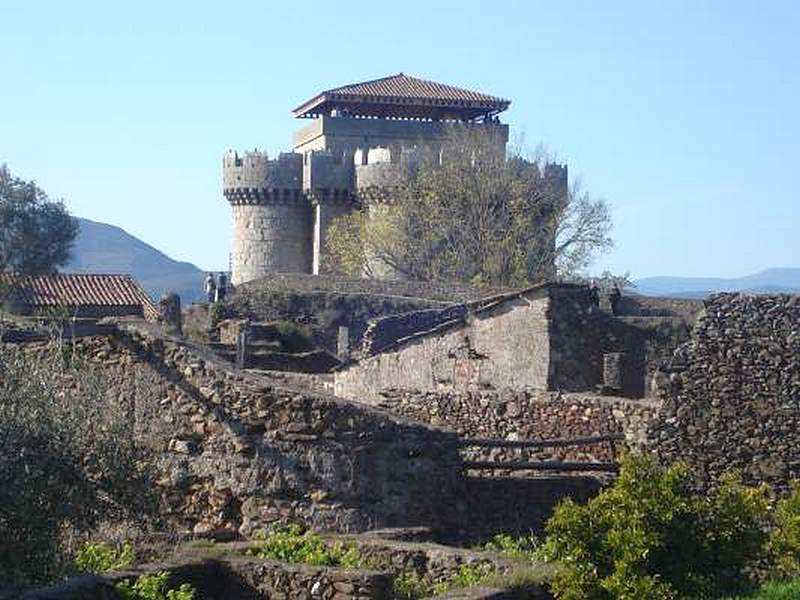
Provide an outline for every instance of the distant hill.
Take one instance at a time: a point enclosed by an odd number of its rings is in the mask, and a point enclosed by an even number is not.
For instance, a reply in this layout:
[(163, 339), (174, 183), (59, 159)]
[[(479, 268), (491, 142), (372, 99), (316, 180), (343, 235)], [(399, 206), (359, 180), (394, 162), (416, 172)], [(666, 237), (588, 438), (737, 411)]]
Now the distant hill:
[(800, 293), (800, 268), (773, 268), (754, 274), (738, 278), (666, 277), (651, 277), (633, 281), (636, 287), (632, 291), (641, 294), (651, 296), (663, 296), (701, 298), (716, 292), (789, 293)]
[(64, 272), (83, 273), (124, 273), (131, 274), (154, 300), (158, 300), (166, 291), (174, 291), (180, 295), (184, 305), (200, 299), (202, 295), (203, 272), (191, 263), (176, 261), (118, 227), (85, 219), (79, 218), (80, 231), (74, 246), (71, 261), (60, 270)]

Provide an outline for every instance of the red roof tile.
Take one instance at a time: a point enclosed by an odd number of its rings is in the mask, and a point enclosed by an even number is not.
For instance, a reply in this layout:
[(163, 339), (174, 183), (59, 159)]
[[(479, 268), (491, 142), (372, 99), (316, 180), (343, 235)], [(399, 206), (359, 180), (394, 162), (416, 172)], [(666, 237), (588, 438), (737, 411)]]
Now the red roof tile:
[(135, 280), (130, 275), (78, 274), (62, 274), (35, 276), (20, 276), (0, 273), (0, 282), (11, 288), (14, 303), (24, 305), (32, 308), (63, 307), (141, 307), (142, 316), (150, 318), (158, 314), (157, 308)]
[(293, 112), (297, 117), (313, 113), (314, 109), (326, 103), (347, 102), (375, 103), (382, 104), (387, 103), (416, 104), (422, 107), (436, 106), (469, 109), (490, 112), (498, 112), (507, 109), (511, 101), (499, 97), (414, 77), (399, 73), (399, 74), (364, 82), (352, 84), (324, 91), (296, 108)]

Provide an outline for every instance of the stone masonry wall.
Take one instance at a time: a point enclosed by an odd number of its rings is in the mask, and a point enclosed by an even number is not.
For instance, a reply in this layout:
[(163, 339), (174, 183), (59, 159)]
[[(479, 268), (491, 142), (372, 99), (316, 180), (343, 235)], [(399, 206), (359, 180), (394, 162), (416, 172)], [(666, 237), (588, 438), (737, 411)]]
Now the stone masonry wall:
[[(156, 451), (160, 476), (159, 486), (168, 516), (182, 528), (200, 532), (215, 530), (236, 530), (246, 533), (275, 521), (295, 519), (321, 530), (357, 531), (386, 526), (419, 524), (447, 527), (450, 499), (460, 491), (460, 462), (455, 435), (330, 396), (281, 388), (237, 371), (192, 345), (160, 335), (152, 328), (130, 324), (114, 336), (76, 340), (80, 352), (107, 375), (111, 401), (123, 403), (133, 414), (138, 436)], [(35, 345), (28, 344), (25, 351), (35, 351)]]
[(312, 236), (311, 207), (303, 199), (291, 199), (284, 202), (276, 201), (265, 204), (241, 205), (232, 205), (233, 221), (232, 272), (232, 281), (234, 285), (261, 277), (270, 272), (294, 271), (310, 273), (312, 265), (311, 240)]
[(625, 435), (625, 443), (602, 442), (578, 447), (535, 449), (517, 449), (499, 448), (466, 450), (466, 457), (471, 460), (556, 460), (598, 462), (610, 462), (617, 459), (619, 450), (626, 448), (640, 449), (646, 440), (646, 431), (660, 404), (654, 401), (613, 398), (580, 393), (564, 394), (553, 392), (527, 390), (515, 392), (435, 392), (419, 393), (399, 391), (383, 393), (379, 406), (397, 414), (452, 430), (464, 437), (515, 440), (552, 440), (620, 433)]
[(689, 463), (699, 487), (708, 487), (715, 478), (728, 469), (737, 469), (748, 483), (766, 482), (779, 491), (785, 488), (789, 479), (800, 477), (800, 295), (782, 295), (719, 294), (706, 301), (704, 315), (695, 327), (691, 340), (679, 348), (672, 361), (669, 380), (660, 390), (665, 401), (648, 435), (652, 446), (665, 463), (681, 459)]
[(262, 282), (253, 282), (236, 290), (226, 307), (230, 315), (257, 321), (273, 321), (286, 320), (309, 326), (316, 344), (333, 353), (337, 352), (337, 336), (340, 325), (348, 328), (351, 349), (358, 347), (370, 320), (380, 316), (445, 306), (443, 301), (401, 296), (371, 294), (345, 291), (339, 292), (322, 289), (305, 291), (301, 285), (296, 292), (279, 285), (258, 285)]
[(549, 377), (549, 342), (547, 317), (548, 297), (541, 292), (530, 298), (521, 297), (507, 300), (491, 309), (469, 317), (464, 322), (454, 323), (429, 333), (425, 332), (398, 347), (358, 361), (335, 373), (335, 395), (369, 403), (379, 402), (382, 390), (399, 389), (431, 391), (442, 389), (464, 390), (509, 387), (547, 389)]

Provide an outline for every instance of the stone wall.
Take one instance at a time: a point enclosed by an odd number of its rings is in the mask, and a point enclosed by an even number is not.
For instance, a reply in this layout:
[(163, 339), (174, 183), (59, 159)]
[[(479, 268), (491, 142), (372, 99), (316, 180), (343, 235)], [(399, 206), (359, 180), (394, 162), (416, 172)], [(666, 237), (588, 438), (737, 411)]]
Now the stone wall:
[[(321, 530), (360, 531), (381, 526), (423, 524), (447, 527), (451, 500), (462, 486), (456, 435), (328, 396), (277, 387), (264, 380), (235, 370), (195, 346), (163, 335), (143, 324), (127, 324), (114, 336), (76, 340), (80, 353), (103, 370), (110, 384), (110, 400), (124, 404), (134, 417), (138, 437), (157, 452), (161, 492), (168, 516), (181, 528), (195, 531), (234, 530), (246, 533), (275, 521), (295, 519)], [(24, 351), (36, 351), (36, 344), (27, 344)]]
[(262, 204), (238, 204), (232, 206), (233, 219), (232, 272), (232, 281), (234, 285), (262, 277), (269, 272), (311, 272), (312, 262), (312, 247), (311, 243), (312, 221), (311, 207), (303, 197), (292, 197), (284, 201), (273, 201)]
[(379, 406), (397, 414), (455, 431), (462, 437), (514, 440), (544, 440), (563, 439), (621, 433), (626, 437), (623, 443), (602, 442), (578, 447), (531, 449), (506, 448), (470, 449), (465, 456), (472, 460), (557, 460), (595, 462), (611, 462), (617, 459), (621, 448), (641, 449), (646, 440), (646, 431), (659, 406), (658, 401), (632, 400), (576, 393), (564, 394), (553, 392), (527, 390), (512, 392), (437, 392), (417, 393), (405, 391), (383, 392)]
[(576, 391), (593, 389), (602, 379), (602, 355), (607, 333), (607, 316), (591, 307), (587, 287), (568, 285), (541, 286), (464, 305), (389, 317), (369, 325), (358, 359), (335, 373), (335, 391), (337, 395), (374, 403), (384, 390), (399, 389), (429, 391), (438, 390), (531, 389)]
[(335, 373), (335, 395), (370, 403), (378, 402), (383, 390), (391, 389), (428, 390), (447, 389), (464, 390), (508, 387), (517, 389), (528, 386), (539, 389), (547, 389), (550, 373), (550, 343), (547, 318), (548, 300), (546, 290), (538, 290), (529, 294), (507, 300), (481, 312), (405, 338), (401, 344), (346, 366)]
[(671, 375), (660, 390), (664, 398), (664, 404), (648, 435), (653, 448), (665, 462), (684, 460), (690, 465), (698, 486), (707, 487), (712, 480), (728, 469), (739, 470), (746, 482), (766, 482), (776, 489), (785, 489), (788, 479), (800, 477), (800, 295), (783, 295), (719, 294), (705, 301), (705, 314), (695, 327), (691, 340), (677, 351), (670, 367)]
[(347, 291), (338, 292), (325, 289), (305, 291), (301, 285), (297, 291), (291, 291), (291, 286), (271, 285), (277, 277), (273, 276), (268, 281), (262, 280), (238, 287), (226, 307), (229, 316), (248, 318), (252, 321), (292, 321), (310, 327), (315, 343), (333, 353), (337, 352), (337, 338), (339, 327), (348, 327), (351, 349), (358, 346), (370, 320), (380, 316), (445, 306), (445, 302), (412, 297), (363, 293)]
[[(140, 565), (131, 569), (97, 576), (76, 577), (63, 584), (30, 591), (21, 595), (22, 600), (116, 600), (120, 598), (113, 586), (121, 580), (134, 580), (141, 575), (165, 571), (169, 572), (168, 587), (176, 588), (185, 583), (195, 588), (198, 600), (256, 600), (280, 598), (291, 600), (318, 598), (326, 600), (391, 600), (396, 597), (392, 590), (392, 581), (397, 575), (413, 571), (428, 584), (447, 583), (462, 564), (503, 574), (509, 574), (514, 566), (509, 560), (492, 553), (468, 550), (427, 543), (391, 541), (373, 535), (330, 538), (327, 543), (343, 543), (355, 545), (368, 568), (350, 569), (283, 562), (259, 558), (245, 553), (255, 544), (249, 543), (225, 543), (193, 550), (190, 557), (176, 556), (163, 562)], [(503, 598), (502, 590), (474, 589), (463, 597), (476, 599)], [(531, 585), (530, 598), (549, 598), (542, 587)], [(0, 593), (0, 600), (10, 600), (11, 596)]]

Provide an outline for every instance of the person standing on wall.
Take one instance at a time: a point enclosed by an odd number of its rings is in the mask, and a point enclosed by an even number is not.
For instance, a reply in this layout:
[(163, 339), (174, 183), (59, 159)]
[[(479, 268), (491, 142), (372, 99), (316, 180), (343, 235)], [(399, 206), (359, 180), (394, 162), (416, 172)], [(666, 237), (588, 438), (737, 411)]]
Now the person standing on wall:
[(215, 301), (216, 293), (216, 285), (214, 277), (212, 273), (208, 273), (205, 279), (204, 285), (204, 289), (206, 294), (208, 303), (212, 303)]
[(611, 306), (612, 314), (616, 317), (619, 313), (619, 305), (622, 295), (619, 286), (615, 283), (613, 289), (609, 297), (609, 301)]
[(218, 280), (216, 288), (216, 302), (222, 302), (225, 298), (227, 291), (227, 276), (224, 272), (220, 272), (218, 276)]
[(597, 284), (595, 280), (592, 280), (590, 285), (589, 292), (589, 299), (591, 305), (595, 310), (599, 308), (600, 302), (600, 298), (599, 289)]

